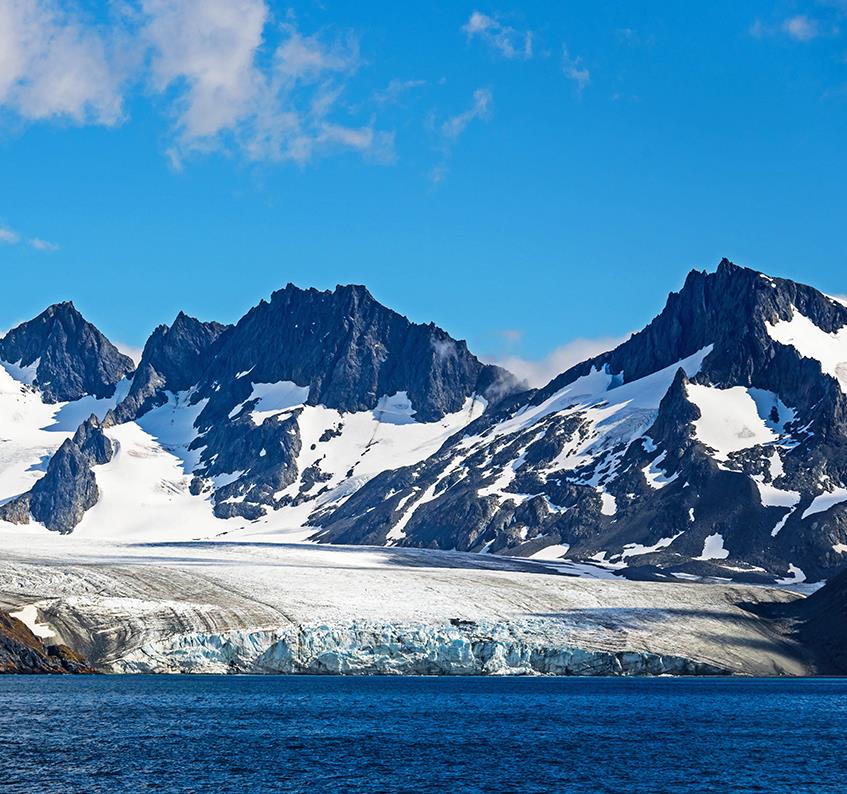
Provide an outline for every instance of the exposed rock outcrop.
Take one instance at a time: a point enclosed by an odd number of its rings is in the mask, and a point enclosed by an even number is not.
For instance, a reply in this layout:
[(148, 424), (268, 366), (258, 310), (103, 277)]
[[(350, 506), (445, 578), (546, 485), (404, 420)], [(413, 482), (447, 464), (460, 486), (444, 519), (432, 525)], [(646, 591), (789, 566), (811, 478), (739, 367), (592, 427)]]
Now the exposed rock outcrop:
[(773, 330), (797, 322), (822, 343), (847, 329), (847, 306), (807, 286), (767, 276), (723, 260), (714, 273), (693, 271), (652, 323), (613, 350), (574, 366), (541, 389), (502, 403), (469, 425), (426, 461), (376, 477), (348, 500), (314, 517), (326, 541), (341, 543), (384, 543), (530, 556), (549, 546), (561, 547), (569, 558), (604, 564), (634, 577), (723, 576), (750, 581), (812, 581), (836, 573), (847, 561), (847, 396), (841, 374), (815, 358), (815, 349), (795, 346), (798, 332)]
[(85, 512), (97, 503), (99, 492), (92, 466), (109, 462), (113, 453), (113, 447), (96, 416), (92, 415), (77, 430), (73, 437), (64, 442), (50, 460), (44, 477), (37, 481), (30, 491), (0, 506), (0, 519), (19, 524), (28, 523), (31, 517), (51, 530), (66, 533), (72, 531), (82, 518)]
[(65, 645), (46, 646), (22, 621), (0, 610), (0, 674), (19, 673), (91, 673), (96, 672), (82, 658)]
[(33, 386), (39, 389), (45, 402), (51, 403), (76, 400), (87, 395), (106, 399), (114, 394), (116, 384), (134, 370), (134, 363), (128, 356), (124, 355), (95, 327), (84, 319), (70, 301), (51, 306), (35, 318), (12, 329), (0, 341), (0, 359), (19, 368), (34, 368)]
[(789, 622), (791, 632), (798, 643), (808, 654), (818, 675), (847, 676), (847, 569), (831, 580), (823, 587), (805, 599), (786, 604), (759, 604), (756, 611), (770, 618)]
[(221, 340), (213, 363), (200, 382), (197, 393), (210, 399), (198, 421), (203, 429), (226, 417), (233, 407), (249, 399), (251, 383), (273, 383), (287, 380), (308, 389), (307, 403), (350, 411), (375, 409), (381, 397), (403, 391), (408, 395), (419, 421), (432, 421), (460, 409), (469, 395), (500, 397), (518, 388), (514, 377), (497, 366), (483, 364), (469, 351), (465, 342), (456, 340), (433, 324), (419, 325), (378, 303), (364, 286), (354, 285), (338, 286), (334, 291), (304, 290), (290, 284), (249, 311)]
[(175, 393), (187, 390), (199, 382), (213, 357), (214, 345), (228, 327), (216, 322), (203, 322), (180, 312), (171, 326), (163, 325), (156, 328), (145, 345), (138, 369), (133, 379), (128, 396), (115, 408), (113, 420), (119, 424), (139, 417), (151, 409), (167, 402), (167, 392)]

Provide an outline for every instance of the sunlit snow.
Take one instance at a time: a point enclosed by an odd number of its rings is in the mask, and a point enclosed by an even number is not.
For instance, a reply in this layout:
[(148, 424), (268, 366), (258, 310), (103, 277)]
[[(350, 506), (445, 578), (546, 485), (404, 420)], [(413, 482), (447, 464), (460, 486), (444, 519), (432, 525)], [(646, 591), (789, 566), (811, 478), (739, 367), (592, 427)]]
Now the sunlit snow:
[(705, 537), (704, 547), (700, 556), (695, 559), (701, 560), (726, 559), (729, 555), (729, 551), (724, 548), (724, 541), (723, 536), (719, 533), (715, 533)]
[(794, 307), (791, 320), (781, 320), (774, 324), (767, 324), (767, 330), (772, 339), (785, 345), (794, 347), (803, 357), (818, 361), (823, 371), (837, 379), (843, 391), (847, 392), (847, 325), (833, 333), (828, 333), (816, 325)]
[(843, 502), (847, 501), (847, 488), (839, 486), (828, 492), (825, 492), (815, 497), (811, 504), (802, 514), (801, 520), (815, 514), (827, 511), (832, 507)]
[(689, 383), (687, 390), (689, 400), (697, 406), (701, 415), (694, 423), (696, 438), (714, 451), (716, 460), (726, 461), (730, 453), (778, 440), (778, 436), (768, 425), (759, 412), (759, 405), (746, 388), (734, 387), (724, 389)]

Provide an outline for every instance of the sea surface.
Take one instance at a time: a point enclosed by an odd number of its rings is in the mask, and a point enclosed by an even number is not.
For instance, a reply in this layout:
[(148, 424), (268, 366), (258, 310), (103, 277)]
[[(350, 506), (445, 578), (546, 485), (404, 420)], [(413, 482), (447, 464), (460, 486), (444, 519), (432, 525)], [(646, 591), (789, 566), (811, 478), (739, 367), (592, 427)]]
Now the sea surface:
[(404, 678), (147, 676), (6, 677), (0, 677), (0, 788), (4, 792), (124, 792), (147, 791), (212, 792), (604, 792), (750, 792), (847, 791), (847, 680), (829, 679)]

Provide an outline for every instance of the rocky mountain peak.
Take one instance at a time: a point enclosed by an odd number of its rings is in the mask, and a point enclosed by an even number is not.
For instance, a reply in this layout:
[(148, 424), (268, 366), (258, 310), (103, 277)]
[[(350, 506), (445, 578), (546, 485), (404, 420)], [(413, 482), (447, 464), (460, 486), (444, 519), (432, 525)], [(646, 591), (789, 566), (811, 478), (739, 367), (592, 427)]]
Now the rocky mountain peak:
[(177, 393), (193, 387), (205, 373), (213, 356), (216, 342), (230, 327), (216, 322), (203, 322), (180, 311), (171, 325), (159, 325), (153, 332), (144, 347), (139, 365), (132, 382), (128, 396), (115, 409), (114, 419), (119, 423), (137, 418), (147, 411), (167, 401), (167, 392)]
[(376, 477), (337, 509), (317, 516), (322, 540), (347, 543), (378, 542), (576, 560), (633, 577), (722, 576), (786, 583), (821, 577), (843, 565), (847, 546), (847, 330), (847, 307), (814, 288), (738, 266), (725, 259), (711, 272), (692, 270), (653, 321), (613, 350), (576, 365), (536, 392), (520, 395), (478, 418), (425, 462)]
[[(454, 340), (437, 326), (416, 324), (379, 303), (363, 285), (339, 286), (333, 291), (302, 289), (291, 284), (273, 293), (269, 302), (262, 302), (249, 311), (217, 345), (214, 368), (207, 373), (199, 391), (211, 399), (203, 417), (211, 422), (249, 396), (251, 383), (270, 383), (288, 381), (309, 389), (307, 403), (351, 411), (374, 409), (381, 398), (405, 391), (419, 421), (432, 421), (460, 409), (467, 398), (475, 393), (484, 396), (496, 381), (506, 393), (515, 380), (501, 369), (484, 364), (468, 351), (466, 342)], [(236, 375), (250, 372), (249, 379)]]
[(46, 403), (76, 400), (87, 395), (103, 398), (112, 396), (117, 383), (134, 369), (134, 362), (122, 353), (93, 325), (87, 321), (70, 301), (52, 305), (35, 318), (12, 329), (0, 341), (0, 359), (19, 368), (34, 369), (33, 385), (39, 388)]

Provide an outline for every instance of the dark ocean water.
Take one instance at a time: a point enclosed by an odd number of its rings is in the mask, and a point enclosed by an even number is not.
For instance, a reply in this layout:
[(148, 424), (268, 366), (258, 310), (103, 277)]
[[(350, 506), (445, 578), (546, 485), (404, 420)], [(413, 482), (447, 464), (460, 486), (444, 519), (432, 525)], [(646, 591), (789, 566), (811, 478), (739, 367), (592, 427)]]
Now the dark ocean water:
[(490, 792), (615, 792), (847, 791), (847, 680), (229, 677), (0, 677), (0, 790), (12, 792), (115, 792), (154, 791), (211, 792), (320, 791), (358, 792), (433, 791)]

